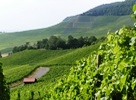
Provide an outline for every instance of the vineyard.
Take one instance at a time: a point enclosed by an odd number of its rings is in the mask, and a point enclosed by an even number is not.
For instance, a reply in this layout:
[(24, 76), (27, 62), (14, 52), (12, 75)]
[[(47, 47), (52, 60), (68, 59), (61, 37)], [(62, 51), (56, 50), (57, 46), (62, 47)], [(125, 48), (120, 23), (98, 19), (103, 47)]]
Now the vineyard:
[[(47, 67), (47, 65), (50, 69), (50, 70), (46, 75), (39, 79), (37, 80), (39, 81), (33, 84), (16, 87), (16, 88), (11, 90), (10, 95), (11, 95), (10, 99), (12, 100), (16, 100), (18, 97), (18, 92), (20, 95), (20, 99), (23, 100), (29, 100), (27, 99), (31, 97), (31, 92), (33, 93), (34, 91), (34, 95), (33, 98), (35, 99), (42, 98), (47, 94), (46, 91), (48, 92), (49, 90), (53, 88), (56, 83), (58, 79), (63, 78), (63, 75), (65, 75), (69, 73), (69, 70), (74, 63), (75, 65), (75, 63), (77, 59), (81, 59), (83, 57), (87, 57), (90, 52), (97, 49), (100, 43), (90, 46), (77, 49), (65, 50), (28, 50), (21, 52), (16, 53), (4, 58), (0, 58), (0, 62), (4, 63), (3, 64), (3, 74), (4, 72), (6, 82), (10, 85), (10, 83), (14, 83), (14, 82), (22, 80), (22, 78), (27, 76), (28, 75), (39, 66)], [(39, 94), (40, 92), (40, 96)]]
[[(88, 58), (84, 58), (81, 60), (77, 61), (77, 66), (73, 66), (70, 71), (68, 75), (65, 76), (58, 81), (57, 85), (52, 89), (53, 86), (52, 86), (48, 84), (48, 90), (41, 82), (41, 86), (39, 87), (38, 88), (36, 83), (33, 87), (34, 88), (39, 91), (35, 91), (29, 90), (25, 92), (19, 91), (20, 90), (11, 93), (11, 98), (15, 98), (11, 100), (25, 100), (31, 100), (35, 99), (52, 100), (136, 100), (136, 51), (136, 29), (134, 26), (133, 28), (129, 27), (123, 27), (118, 31), (114, 33), (109, 33), (105, 42), (105, 43), (101, 44), (98, 51), (93, 52)], [(37, 89), (40, 88), (40, 90)]]
[(69, 73), (69, 70), (71, 66), (68, 66), (64, 65), (62, 66), (52, 66), (51, 65), (50, 70), (46, 75), (39, 79), (38, 80), (37, 82), (33, 84), (29, 84), (15, 88), (16, 89), (11, 90), (10, 97), (11, 97), (10, 100), (42, 100), (45, 96), (46, 95), (47, 97), (47, 94), (53, 87), (60, 78), (64, 78), (61, 76), (66, 75)]
[[(6, 58), (1, 58), (0, 61), (4, 63), (3, 71), (5, 75), (5, 79), (8, 84), (15, 82), (21, 79), (29, 74), (35, 69), (40, 66), (44, 66), (48, 65), (50, 71), (36, 82), (36, 83), (18, 87), (10, 91), (10, 100), (136, 100), (136, 22), (133, 27), (129, 27), (125, 26), (120, 29), (114, 33), (109, 32), (105, 41), (99, 46), (99, 43), (89, 47), (84, 47), (79, 49), (73, 50), (57, 50), (53, 51), (47, 50), (28, 50), (14, 54)], [(134, 5), (133, 10), (134, 14), (132, 16), (136, 21), (136, 5)]]
[[(78, 66), (73, 67), (71, 70), (69, 76), (59, 81), (57, 85), (52, 92), (50, 96), (51, 99), (56, 100), (136, 100), (136, 51), (136, 28), (130, 28), (124, 27), (115, 33), (110, 33), (107, 37), (107, 38), (106, 42), (102, 44), (99, 48), (98, 52), (94, 52), (91, 56), (85, 59), (83, 59), (78, 62)], [(97, 62), (97, 55), (99, 55), (99, 59)]]
[[(63, 79), (61, 79), (50, 94), (50, 96), (44, 98), (48, 98), (51, 100), (136, 100), (136, 48), (136, 27), (124, 27), (114, 33), (108, 33), (107, 39), (106, 39), (105, 43), (101, 44), (98, 51), (97, 52), (93, 52), (88, 58), (85, 58), (79, 61), (77, 66), (71, 68), (71, 70), (68, 76)], [(134, 5), (133, 10), (133, 12), (136, 12), (136, 5)], [(136, 18), (136, 13), (133, 14), (134, 18)]]
[[(101, 44), (98, 50), (91, 53), (89, 57), (86, 57), (76, 62), (77, 65), (72, 67), (70, 70), (69, 75), (68, 73), (64, 76), (56, 83), (58, 84), (49, 84), (44, 87), (43, 83), (38, 83), (32, 86), (34, 87), (32, 88), (37, 88), (32, 90), (30, 89), (25, 92), (20, 89), (16, 90), (11, 93), (11, 100), (34, 100), (38, 99), (42, 100), (136, 100), (136, 47), (136, 28), (134, 27), (124, 27), (114, 33), (108, 33), (107, 39), (106, 39), (104, 43)], [(42, 84), (40, 85), (36, 86), (38, 85), (37, 84)]]

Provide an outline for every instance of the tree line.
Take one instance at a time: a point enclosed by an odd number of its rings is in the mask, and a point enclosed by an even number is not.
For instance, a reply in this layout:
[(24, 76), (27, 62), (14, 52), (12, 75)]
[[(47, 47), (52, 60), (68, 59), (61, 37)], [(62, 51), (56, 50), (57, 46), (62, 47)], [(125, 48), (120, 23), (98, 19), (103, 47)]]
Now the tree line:
[(105, 4), (97, 7), (86, 12), (80, 15), (93, 16), (111, 16), (109, 15), (116, 16), (128, 15), (132, 14), (132, 10), (131, 12), (133, 4), (135, 4), (135, 0), (126, 0), (122, 2), (120, 2), (109, 4)]
[(2, 58), (2, 55), (0, 51), (0, 58)]
[(46, 38), (42, 40), (38, 41), (36, 41), (38, 42), (32, 45), (28, 42), (27, 42), (23, 45), (19, 46), (15, 46), (13, 49), (13, 53), (21, 51), (28, 49), (44, 49), (51, 50), (66, 49), (72, 49), (79, 48), (84, 46), (88, 46), (91, 45), (97, 41), (97, 38), (94, 36), (86, 37), (82, 37), (82, 36), (78, 38), (72, 37), (74, 36), (69, 35), (67, 39), (67, 40), (60, 38), (62, 37), (52, 36), (48, 39)]

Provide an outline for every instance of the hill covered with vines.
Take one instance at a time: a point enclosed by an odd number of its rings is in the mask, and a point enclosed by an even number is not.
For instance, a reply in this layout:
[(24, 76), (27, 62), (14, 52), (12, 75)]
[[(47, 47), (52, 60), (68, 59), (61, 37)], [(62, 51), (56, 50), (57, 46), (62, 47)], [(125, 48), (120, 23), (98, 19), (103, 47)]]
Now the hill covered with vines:
[[(68, 76), (67, 76), (63, 79), (60, 80), (50, 95), (48, 95), (48, 98), (55, 100), (136, 100), (136, 27), (124, 27), (114, 33), (109, 33), (105, 42), (101, 44), (98, 51), (94, 52), (87, 58), (85, 58), (77, 62), (77, 66), (72, 67), (70, 72)], [(135, 17), (136, 8), (136, 4), (133, 8), (134, 13), (133, 17)]]
[[(108, 33), (106, 40), (100, 46), (98, 50), (91, 53), (89, 57), (86, 57), (78, 61), (77, 61), (76, 65), (71, 68), (70, 72), (66, 76), (61, 79), (56, 83), (54, 88), (52, 88), (48, 91), (42, 91), (39, 93), (43, 93), (44, 97), (36, 97), (41, 99), (42, 100), (136, 100), (136, 25), (135, 23), (133, 27), (127, 27), (125, 26), (120, 29), (114, 33)], [(28, 93), (28, 100), (33, 100), (34, 97), (38, 96), (35, 91), (28, 91), (24, 93)], [(133, 10), (134, 13), (133, 16), (136, 20), (136, 5), (134, 5)], [(20, 97), (21, 93), (17, 93), (20, 95), (16, 95), (18, 99), (19, 100), (20, 100)]]

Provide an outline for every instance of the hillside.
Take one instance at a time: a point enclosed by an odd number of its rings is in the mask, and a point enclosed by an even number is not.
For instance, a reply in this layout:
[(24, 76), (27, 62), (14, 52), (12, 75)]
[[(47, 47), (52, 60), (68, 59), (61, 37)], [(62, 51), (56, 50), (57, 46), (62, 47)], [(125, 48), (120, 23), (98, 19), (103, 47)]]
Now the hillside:
[[(2, 50), (2, 52), (6, 52), (10, 50), (14, 47), (14, 46), (23, 44), (26, 42), (31, 42), (33, 43), (44, 38), (48, 38), (53, 35), (60, 36), (64, 38), (65, 38), (69, 35), (73, 35), (74, 37), (85, 36), (89, 36), (93, 35), (97, 37), (101, 37), (106, 35), (108, 31), (115, 31), (120, 28), (124, 25), (128, 26), (132, 25), (133, 21), (130, 17), (130, 13), (127, 13), (119, 15), (115, 13), (115, 14), (108, 15), (108, 13), (112, 13), (112, 9), (115, 12), (122, 13), (120, 12), (124, 13), (124, 11), (118, 9), (124, 9), (124, 5), (126, 10), (127, 8), (128, 10), (128, 11), (132, 8), (131, 6), (134, 2), (134, 0), (131, 0), (131, 1), (127, 0), (123, 2), (121, 2), (113, 3), (99, 6), (99, 7), (94, 8), (82, 14), (70, 17), (68, 17), (65, 19), (60, 23), (51, 27), (40, 29), (27, 31), (10, 33), (6, 33), (0, 34), (0, 50)], [(105, 11), (102, 15), (100, 14), (96, 16), (95, 14), (89, 14), (96, 11), (100, 12), (103, 10)], [(113, 8), (107, 12), (104, 10), (108, 8)], [(130, 2), (128, 4), (128, 1)], [(126, 5), (127, 3), (127, 7)], [(117, 7), (118, 6), (120, 7)]]

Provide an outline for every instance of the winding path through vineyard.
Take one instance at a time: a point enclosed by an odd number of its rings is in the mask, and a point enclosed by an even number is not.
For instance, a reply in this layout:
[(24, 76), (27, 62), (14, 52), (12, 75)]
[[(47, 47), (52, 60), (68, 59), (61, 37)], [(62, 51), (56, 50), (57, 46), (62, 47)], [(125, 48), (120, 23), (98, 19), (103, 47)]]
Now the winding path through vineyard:
[[(49, 67), (40, 67), (38, 68), (30, 75), (27, 77), (32, 77), (37, 79), (42, 77), (44, 75), (49, 71)], [(17, 81), (19, 82), (16, 82), (10, 85), (11, 90), (12, 89), (18, 86), (23, 86), (24, 85), (22, 81)]]

